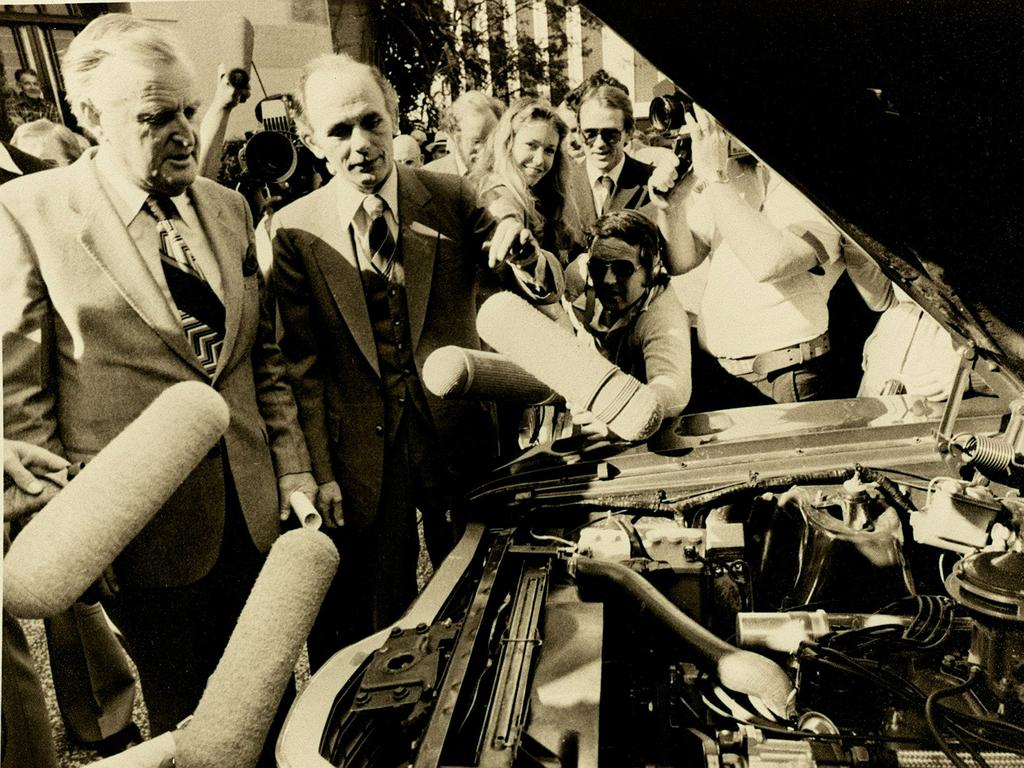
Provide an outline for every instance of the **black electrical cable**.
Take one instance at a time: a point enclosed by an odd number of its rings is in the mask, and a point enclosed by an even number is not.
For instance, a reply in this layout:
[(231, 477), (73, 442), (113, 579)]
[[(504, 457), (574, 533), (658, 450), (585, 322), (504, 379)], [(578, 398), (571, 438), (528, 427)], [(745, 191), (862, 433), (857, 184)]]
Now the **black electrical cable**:
[(971, 733), (968, 729), (956, 723), (955, 721), (949, 720), (948, 724), (951, 729), (957, 733), (960, 742), (980, 768), (991, 768), (990, 764), (987, 762), (981, 753), (968, 739), (968, 736), (977, 740), (975, 734)]
[(940, 749), (957, 768), (970, 768), (966, 762), (955, 752), (941, 732), (938, 725), (935, 709), (939, 701), (962, 693), (970, 688), (973, 684), (978, 672), (978, 668), (972, 668), (967, 680), (950, 687), (935, 691), (928, 695), (925, 704), (925, 719), (936, 743)]

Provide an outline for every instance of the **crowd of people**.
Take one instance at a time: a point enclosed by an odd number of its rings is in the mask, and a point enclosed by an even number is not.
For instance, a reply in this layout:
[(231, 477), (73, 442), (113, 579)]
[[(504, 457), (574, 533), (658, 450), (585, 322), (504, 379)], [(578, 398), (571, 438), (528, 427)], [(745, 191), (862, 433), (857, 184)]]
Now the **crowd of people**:
[[(225, 435), (113, 565), (117, 585), (102, 598), (138, 669), (152, 736), (174, 728), (193, 711), (296, 490), (317, 506), (342, 562), (307, 644), (313, 671), (345, 645), (397, 620), (416, 595), (419, 515), (430, 560), (439, 564), (461, 532), (464, 493), (506, 452), (566, 430), (610, 440), (616, 436), (577, 403), (497, 414), (527, 425), (511, 446), (490, 402), (439, 399), (425, 388), (420, 375), (430, 353), (449, 344), (479, 350), (475, 319), (482, 294), (512, 290), (654, 391), (666, 418), (699, 407), (794, 401), (855, 393), (830, 368), (836, 336), (829, 306), (830, 290), (844, 272), (872, 312), (895, 310), (894, 327), (930, 320), (906, 309), (876, 265), (788, 183), (749, 154), (698, 106), (686, 117), (693, 169), (666, 151), (636, 152), (633, 101), (625, 87), (602, 72), (582, 84), (559, 106), (529, 95), (505, 105), (479, 90), (461, 94), (442, 123), (449, 154), (425, 163), (426, 136), (399, 133), (398, 96), (377, 69), (339, 53), (319, 57), (306, 64), (294, 92), (297, 133), (330, 173), (330, 182), (272, 214), (259, 256), (248, 205), (241, 195), (205, 177), (199, 137), (221, 141), (227, 112), (244, 96), (220, 88), (211, 127), (200, 128), (196, 73), (168, 32), (130, 16), (110, 13), (93, 21), (71, 42), (63, 61), (68, 104), (93, 145), (86, 149), (50, 115), (40, 113), (11, 144), (0, 145), (0, 249), (3, 349), (6, 521), (21, 525), (38, 506), (34, 474), (91, 459), (165, 388), (183, 379), (205, 382), (223, 395), (232, 415)], [(55, 765), (17, 624), (4, 614), (4, 766)], [(901, 391), (915, 391), (929, 355), (916, 354)], [(873, 388), (893, 391), (903, 372), (891, 368)], [(946, 395), (934, 375), (922, 395)], [(24, 99), (37, 99), (19, 71)]]

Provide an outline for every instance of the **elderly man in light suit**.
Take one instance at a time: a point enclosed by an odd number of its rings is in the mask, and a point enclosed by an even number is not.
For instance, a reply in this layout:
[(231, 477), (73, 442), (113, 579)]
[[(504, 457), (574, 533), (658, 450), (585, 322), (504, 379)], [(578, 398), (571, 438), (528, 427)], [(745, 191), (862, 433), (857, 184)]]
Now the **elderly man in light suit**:
[(100, 142), (70, 167), (41, 172), (0, 189), (0, 319), (3, 333), (5, 434), (44, 447), (73, 461), (89, 460), (166, 388), (184, 379), (209, 383), (226, 399), (232, 417), (226, 434), (113, 565), (118, 591), (106, 606), (125, 636), (138, 667), (153, 735), (171, 728), (193, 710), (222, 652), (266, 551), (279, 532), (279, 517), (292, 490), (315, 491), (308, 457), (270, 320), (260, 306), (261, 279), (254, 252), (248, 209), (242, 196), (196, 176), (196, 79), (174, 40), (159, 28), (117, 13), (95, 19), (69, 46), (63, 65), (68, 98), (80, 123)]
[[(418, 544), (415, 511), (422, 511), (429, 552), (435, 563), (453, 544), (451, 514), (462, 492), (488, 464), (496, 449), (492, 417), (480, 401), (443, 401), (425, 390), (419, 376), (429, 353), (444, 345), (480, 348), (475, 325), (475, 291), (479, 270), (498, 263), (509, 284), (539, 300), (554, 298), (555, 287), (543, 278), (560, 274), (553, 254), (536, 250), (506, 259), (513, 241), (536, 243), (514, 218), (495, 224), (464, 178), (395, 165), (393, 149), (398, 98), (379, 72), (344, 55), (327, 55), (307, 64), (299, 88), (301, 133), (313, 151), (326, 160), (335, 177), (330, 183), (278, 212), (273, 220), (274, 290), (283, 323), (281, 340), (320, 491), (318, 503), (342, 556), (342, 564), (309, 639), (310, 664), (315, 668), (342, 646), (396, 620), (415, 595)], [(488, 237), (492, 244), (486, 256), (482, 245)]]

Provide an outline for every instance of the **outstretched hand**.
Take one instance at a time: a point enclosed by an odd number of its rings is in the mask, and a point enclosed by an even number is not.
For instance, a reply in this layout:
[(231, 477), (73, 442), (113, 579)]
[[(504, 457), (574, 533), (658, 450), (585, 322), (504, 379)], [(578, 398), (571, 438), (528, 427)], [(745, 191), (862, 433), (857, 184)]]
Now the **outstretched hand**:
[(499, 222), (490, 241), (488, 249), (488, 266), (493, 270), (507, 261), (521, 259), (540, 248), (539, 244), (533, 234), (528, 228), (524, 227), (514, 218), (505, 218)]

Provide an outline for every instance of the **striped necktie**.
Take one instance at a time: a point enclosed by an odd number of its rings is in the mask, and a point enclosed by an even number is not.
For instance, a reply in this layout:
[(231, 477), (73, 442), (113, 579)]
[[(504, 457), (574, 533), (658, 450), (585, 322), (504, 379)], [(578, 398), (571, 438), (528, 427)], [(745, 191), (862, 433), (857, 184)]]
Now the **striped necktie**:
[(364, 198), (363, 207), (369, 223), (367, 240), (371, 264), (379, 274), (387, 276), (391, 270), (397, 251), (397, 244), (388, 226), (386, 214), (387, 205), (383, 199), (377, 195), (371, 195)]
[(225, 335), (225, 309), (221, 300), (210, 286), (186, 243), (173, 225), (172, 218), (176, 210), (173, 201), (164, 196), (150, 196), (145, 203), (147, 209), (156, 220), (159, 234), (161, 263), (171, 296), (175, 303), (186, 339), (206, 373), (212, 378), (215, 374)]
[(610, 209), (610, 201), (613, 193), (614, 183), (611, 177), (603, 174), (597, 181), (596, 187), (599, 191), (598, 199), (599, 205), (596, 206), (598, 215), (602, 215)]

